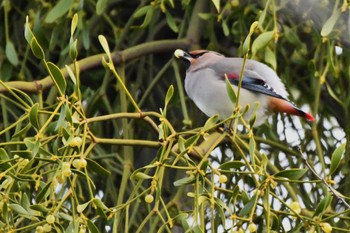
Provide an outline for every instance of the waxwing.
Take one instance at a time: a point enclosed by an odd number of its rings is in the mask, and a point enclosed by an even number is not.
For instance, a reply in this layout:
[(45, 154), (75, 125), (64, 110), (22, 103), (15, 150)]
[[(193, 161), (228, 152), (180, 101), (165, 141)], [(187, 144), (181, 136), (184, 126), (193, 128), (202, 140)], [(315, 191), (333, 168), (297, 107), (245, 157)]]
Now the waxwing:
[[(181, 58), (185, 63), (186, 68), (185, 89), (188, 95), (194, 102), (201, 111), (210, 117), (218, 114), (220, 119), (225, 119), (231, 116), (235, 107), (233, 102), (229, 98), (226, 87), (225, 77), (227, 77), (236, 93), (238, 89), (238, 85), (243, 63), (243, 58), (226, 57), (216, 52), (204, 50), (198, 50), (187, 52), (177, 49), (174, 54), (177, 58)], [(269, 113), (274, 112), (280, 112), (300, 116), (305, 118), (309, 121), (315, 121), (313, 116), (296, 107), (292, 102), (288, 100), (288, 94), (283, 83), (274, 71), (266, 65), (260, 62), (248, 59), (246, 62), (242, 80), (239, 100), (239, 104), (243, 109), (246, 105), (250, 106), (249, 110), (243, 116), (245, 120), (249, 120), (255, 112), (256, 118), (255, 126), (261, 125), (266, 119)], [(254, 110), (254, 106), (256, 106), (256, 102), (259, 102), (258, 108)]]

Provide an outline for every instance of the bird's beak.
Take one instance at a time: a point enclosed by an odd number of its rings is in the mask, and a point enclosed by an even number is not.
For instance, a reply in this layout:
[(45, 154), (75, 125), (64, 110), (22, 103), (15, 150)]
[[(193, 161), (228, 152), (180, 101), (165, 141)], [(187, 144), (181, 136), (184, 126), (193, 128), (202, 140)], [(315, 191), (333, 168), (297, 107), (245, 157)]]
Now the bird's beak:
[(176, 49), (174, 53), (175, 57), (178, 58), (183, 58), (188, 59), (192, 57), (186, 52), (180, 49)]
[(185, 52), (184, 51), (180, 49), (176, 49), (174, 53), (174, 54), (176, 58), (180, 58), (184, 56), (185, 54)]

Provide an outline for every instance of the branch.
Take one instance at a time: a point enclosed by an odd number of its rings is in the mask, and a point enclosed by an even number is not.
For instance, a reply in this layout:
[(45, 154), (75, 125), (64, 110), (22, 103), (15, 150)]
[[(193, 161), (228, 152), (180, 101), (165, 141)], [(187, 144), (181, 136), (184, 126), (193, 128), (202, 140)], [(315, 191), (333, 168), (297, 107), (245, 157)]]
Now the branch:
[(307, 156), (304, 152), (303, 153), (299, 147), (299, 151), (301, 155), (301, 156), (304, 161), (306, 165), (315, 176), (324, 183), (331, 193), (342, 202), (349, 208), (350, 208), (350, 204), (347, 203), (343, 197), (340, 196), (343, 194), (341, 194), (328, 184), (328, 183), (324, 178), (320, 177), (310, 164), (309, 164), (307, 160)]
[[(118, 64), (130, 61), (149, 54), (156, 53), (160, 52), (173, 51), (178, 48), (185, 49), (190, 45), (190, 41), (187, 39), (179, 39), (174, 40), (162, 40), (149, 42), (137, 45), (122, 51), (112, 53), (112, 57), (114, 64), (118, 65)], [(29, 93), (37, 93), (50, 87), (54, 84), (50, 76), (46, 76), (46, 77), (40, 80), (28, 81), (14, 81), (6, 82), (6, 87), (1, 85), (0, 86), (0, 93), (7, 92), (9, 88), (15, 88), (23, 91)], [(102, 53), (90, 57), (84, 58), (78, 61), (80, 67), (80, 71), (85, 71), (97, 67), (101, 66), (102, 62), (102, 57), (106, 54)], [(66, 68), (62, 68), (61, 71), (64, 77), (66, 78), (68, 77), (68, 73)], [(73, 64), (68, 65), (73, 69)]]

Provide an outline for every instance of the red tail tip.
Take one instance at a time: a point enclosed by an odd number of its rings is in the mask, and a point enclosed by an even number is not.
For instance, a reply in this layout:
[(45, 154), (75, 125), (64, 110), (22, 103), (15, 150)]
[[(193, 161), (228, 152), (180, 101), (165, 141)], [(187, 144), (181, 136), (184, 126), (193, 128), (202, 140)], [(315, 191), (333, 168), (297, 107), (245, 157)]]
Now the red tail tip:
[(305, 117), (308, 121), (315, 122), (315, 118), (310, 114), (309, 113), (305, 113)]

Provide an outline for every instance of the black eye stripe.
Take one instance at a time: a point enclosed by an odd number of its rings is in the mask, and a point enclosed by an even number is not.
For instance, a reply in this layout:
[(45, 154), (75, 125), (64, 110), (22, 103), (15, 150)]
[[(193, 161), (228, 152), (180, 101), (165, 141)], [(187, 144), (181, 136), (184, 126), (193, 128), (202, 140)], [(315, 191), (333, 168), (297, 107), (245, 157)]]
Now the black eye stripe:
[(190, 53), (189, 53), (191, 57), (196, 59), (208, 52), (209, 51), (202, 51), (204, 52), (194, 54)]

